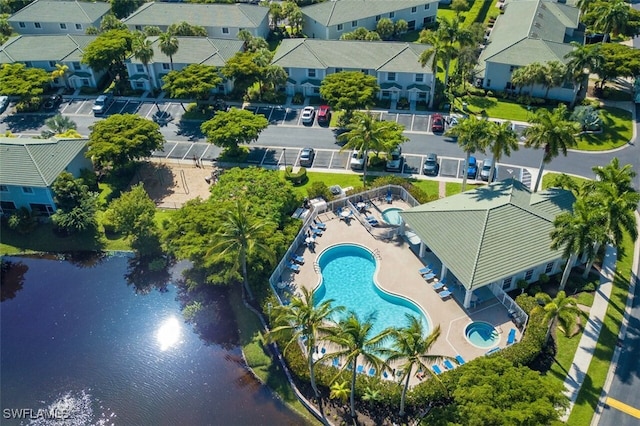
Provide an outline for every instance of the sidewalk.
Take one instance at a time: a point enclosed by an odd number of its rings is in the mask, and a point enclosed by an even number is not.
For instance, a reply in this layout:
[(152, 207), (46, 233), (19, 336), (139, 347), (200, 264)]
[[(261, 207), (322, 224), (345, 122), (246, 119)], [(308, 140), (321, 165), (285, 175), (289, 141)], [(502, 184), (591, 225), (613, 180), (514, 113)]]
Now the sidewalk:
[(613, 285), (612, 281), (615, 273), (617, 254), (617, 248), (607, 244), (601, 270), (600, 285), (597, 290), (586, 327), (583, 333), (571, 367), (569, 373), (566, 378), (564, 384), (565, 389), (564, 393), (570, 400), (569, 408), (561, 419), (565, 423), (568, 419), (588, 370), (590, 364), (595, 351), (600, 332), (607, 309)]

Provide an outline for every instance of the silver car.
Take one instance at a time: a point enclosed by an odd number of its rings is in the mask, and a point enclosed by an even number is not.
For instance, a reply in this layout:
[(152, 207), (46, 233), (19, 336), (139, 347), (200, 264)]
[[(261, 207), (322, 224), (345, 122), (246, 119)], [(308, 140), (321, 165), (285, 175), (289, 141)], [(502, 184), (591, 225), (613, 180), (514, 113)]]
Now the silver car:
[(0, 113), (4, 112), (7, 108), (9, 104), (9, 100), (8, 96), (0, 96)]
[(439, 172), (439, 167), (438, 158), (435, 153), (429, 153), (426, 157), (425, 162), (423, 166), (423, 174), (428, 175), (437, 176)]

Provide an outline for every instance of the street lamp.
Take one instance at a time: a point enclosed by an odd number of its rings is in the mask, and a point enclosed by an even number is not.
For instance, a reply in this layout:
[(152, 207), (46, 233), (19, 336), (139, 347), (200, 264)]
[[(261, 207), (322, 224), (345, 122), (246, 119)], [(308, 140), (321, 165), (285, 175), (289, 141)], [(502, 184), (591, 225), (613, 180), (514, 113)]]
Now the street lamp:
[(287, 167), (286, 160), (286, 148), (283, 148), (283, 160), (285, 169), (285, 171)]

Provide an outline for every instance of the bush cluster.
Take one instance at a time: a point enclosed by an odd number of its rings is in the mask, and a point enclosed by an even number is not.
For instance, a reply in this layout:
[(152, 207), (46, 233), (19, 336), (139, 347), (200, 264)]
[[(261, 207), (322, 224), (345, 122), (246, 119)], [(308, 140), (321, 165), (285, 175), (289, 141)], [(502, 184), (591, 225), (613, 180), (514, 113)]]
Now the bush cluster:
[(396, 185), (401, 186), (407, 190), (419, 203), (423, 204), (432, 201), (436, 200), (440, 197), (438, 194), (429, 194), (425, 192), (425, 191), (409, 182), (405, 179), (397, 176), (388, 175), (377, 178), (371, 184), (373, 188), (388, 185)]
[(294, 185), (300, 185), (305, 183), (308, 180), (306, 168), (302, 167), (297, 171), (299, 172), (294, 173), (292, 166), (287, 166), (285, 169), (285, 179), (289, 181)]

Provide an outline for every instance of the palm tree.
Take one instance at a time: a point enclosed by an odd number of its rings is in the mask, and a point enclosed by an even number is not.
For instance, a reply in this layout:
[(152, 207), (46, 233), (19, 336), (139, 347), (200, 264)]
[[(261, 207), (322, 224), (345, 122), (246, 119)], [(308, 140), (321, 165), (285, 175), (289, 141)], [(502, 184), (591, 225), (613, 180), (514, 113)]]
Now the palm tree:
[(406, 313), (407, 323), (406, 327), (395, 329), (393, 335), (394, 340), (390, 355), (387, 360), (388, 364), (394, 361), (403, 361), (399, 368), (403, 375), (401, 380), (405, 380), (401, 398), (399, 415), (404, 417), (406, 395), (414, 367), (416, 367), (416, 374), (421, 371), (426, 371), (439, 381), (439, 379), (432, 371), (430, 366), (448, 358), (440, 355), (430, 355), (429, 353), (440, 335), (440, 326), (438, 325), (429, 335), (425, 336), (425, 331), (423, 322), (419, 318)]
[(393, 335), (393, 329), (388, 328), (373, 336), (371, 336), (375, 320), (374, 312), (361, 321), (356, 312), (350, 311), (347, 316), (341, 320), (325, 338), (329, 341), (335, 343), (340, 349), (330, 356), (345, 357), (345, 363), (343, 369), (347, 366), (351, 367), (352, 373), (350, 399), (351, 417), (356, 418), (355, 403), (355, 387), (357, 371), (357, 367), (362, 357), (364, 364), (368, 364), (380, 371), (383, 367), (388, 368), (381, 357), (386, 352), (382, 344)]
[(551, 231), (550, 235), (552, 239), (551, 248), (556, 250), (562, 247), (563, 251), (563, 256), (567, 261), (561, 280), (559, 288), (560, 290), (564, 289), (572, 268), (579, 254), (583, 252), (589, 260), (594, 256), (594, 246), (596, 241), (600, 238), (598, 234), (600, 228), (597, 222), (597, 215), (593, 214), (589, 204), (585, 203), (585, 199), (578, 198), (574, 204), (573, 209), (573, 213), (568, 212), (558, 215), (554, 221), (554, 230)]
[(179, 48), (179, 41), (177, 37), (171, 33), (167, 32), (160, 34), (158, 39), (160, 51), (165, 55), (169, 57), (170, 61), (170, 69), (173, 70), (173, 57), (177, 52)]
[(602, 44), (607, 43), (610, 33), (613, 33), (615, 37), (626, 29), (630, 16), (630, 6), (622, 0), (610, 0), (610, 1), (598, 3), (594, 8), (594, 14), (598, 17), (594, 23), (595, 27), (604, 33)]
[(363, 185), (366, 186), (366, 180), (368, 157), (369, 150), (379, 151), (384, 150), (385, 136), (390, 127), (386, 122), (378, 120), (368, 113), (355, 112), (350, 122), (346, 127), (349, 130), (339, 136), (339, 141), (346, 141), (346, 143), (341, 149), (341, 151), (350, 150), (358, 150), (364, 160), (363, 175)]
[(491, 122), (491, 141), (489, 144), (489, 149), (492, 154), (493, 158), (492, 166), (489, 175), (489, 179), (493, 179), (494, 176), (496, 163), (500, 161), (503, 154), (510, 156), (512, 150), (516, 152), (519, 148), (518, 141), (518, 136), (514, 130), (511, 122), (508, 121), (500, 123), (495, 123)]
[(60, 114), (56, 114), (56, 115), (45, 120), (45, 125), (51, 129), (54, 134), (61, 134), (66, 132), (69, 130), (73, 130), (77, 129), (76, 123), (68, 117)]
[(586, 13), (587, 9), (597, 0), (577, 0), (575, 6), (579, 8), (579, 9), (582, 14)]
[(461, 120), (458, 125), (447, 130), (444, 135), (457, 137), (458, 144), (466, 154), (465, 166), (463, 169), (463, 176), (462, 191), (464, 192), (466, 188), (468, 167), (470, 155), (477, 151), (483, 152), (490, 143), (492, 134), (490, 122), (486, 120), (482, 120), (472, 116)]
[(313, 355), (316, 350), (316, 343), (320, 335), (330, 332), (329, 325), (333, 314), (344, 311), (344, 307), (332, 307), (333, 300), (326, 300), (315, 306), (313, 292), (302, 286), (302, 297), (293, 297), (289, 305), (279, 306), (274, 309), (276, 327), (269, 332), (269, 340), (289, 332), (291, 337), (284, 349), (285, 353), (292, 343), (297, 343), (300, 339), (304, 339), (311, 385), (319, 402), (320, 394), (315, 381), (314, 359)]
[(67, 65), (62, 64), (58, 64), (56, 63), (55, 65), (56, 69), (52, 71), (51, 70), (51, 75), (52, 79), (60, 78), (63, 80), (65, 88), (69, 88), (68, 83), (67, 77), (70, 73), (69, 68)]
[(274, 226), (268, 221), (255, 217), (246, 201), (236, 200), (234, 205), (222, 211), (223, 222), (219, 230), (212, 238), (212, 244), (206, 256), (212, 256), (216, 259), (221, 259), (230, 256), (235, 260), (234, 268), (236, 272), (240, 267), (243, 279), (243, 287), (250, 299), (254, 299), (248, 283), (247, 258), (258, 253), (266, 257), (268, 261), (273, 262), (275, 256), (272, 248), (264, 243), (267, 237), (272, 234)]
[(525, 146), (537, 148), (544, 147), (544, 154), (540, 165), (536, 182), (533, 188), (534, 193), (538, 190), (542, 177), (544, 166), (548, 163), (561, 152), (566, 156), (568, 149), (576, 146), (577, 142), (576, 135), (580, 130), (580, 124), (566, 119), (567, 113), (567, 107), (563, 104), (561, 104), (551, 112), (546, 109), (539, 109), (533, 117), (529, 120), (532, 126), (526, 128), (523, 133), (526, 139)]
[(343, 404), (346, 403), (350, 393), (350, 391), (347, 380), (340, 382), (335, 382), (331, 385), (330, 390), (330, 399), (336, 399), (340, 400)]
[(546, 63), (545, 68), (545, 72), (543, 81), (543, 85), (546, 89), (544, 97), (546, 99), (548, 95), (549, 90), (553, 87), (557, 87), (562, 85), (567, 79), (567, 68), (564, 64), (559, 61), (551, 61)]
[(148, 76), (150, 80), (150, 88), (151, 90), (155, 89), (155, 80), (153, 74), (150, 69), (149, 64), (152, 60), (154, 55), (154, 51), (152, 46), (152, 42), (142, 33), (138, 33), (134, 39), (132, 44), (133, 54), (134, 57), (142, 62), (147, 71)]
[(601, 52), (601, 44), (591, 45), (583, 45), (576, 42), (570, 42), (574, 49), (565, 55), (565, 59), (570, 59), (567, 64), (568, 74), (570, 75), (574, 82), (578, 82), (580, 86), (581, 91), (585, 80), (588, 73), (593, 73), (600, 68), (602, 63), (604, 62), (604, 58)]
[[(419, 58), (419, 61), (422, 67), (425, 67), (428, 63), (434, 75), (438, 72), (438, 62), (448, 63), (450, 59), (454, 54), (452, 47), (436, 32), (429, 30), (423, 30), (420, 34), (418, 42), (424, 44), (430, 45), (430, 47), (422, 52)], [(433, 86), (429, 105), (430, 109), (433, 105), (435, 90)], [(448, 69), (445, 65), (445, 83), (448, 78)]]
[(577, 306), (576, 300), (566, 296), (565, 291), (560, 291), (553, 300), (547, 293), (537, 293), (535, 298), (544, 305), (534, 308), (534, 311), (540, 311), (544, 312), (544, 317), (543, 321), (548, 324), (548, 328), (545, 340), (546, 343), (550, 335), (551, 330), (555, 328), (556, 323), (560, 323), (566, 336), (569, 337), (576, 322), (576, 317), (582, 313)]

